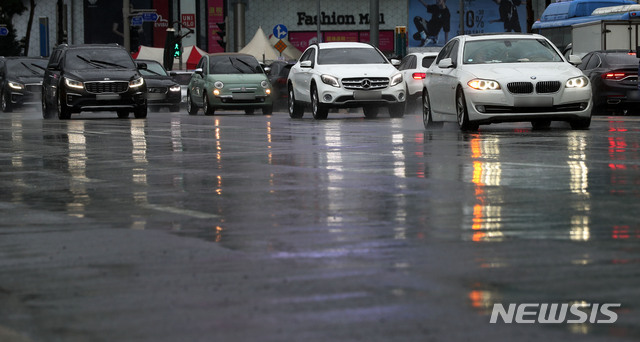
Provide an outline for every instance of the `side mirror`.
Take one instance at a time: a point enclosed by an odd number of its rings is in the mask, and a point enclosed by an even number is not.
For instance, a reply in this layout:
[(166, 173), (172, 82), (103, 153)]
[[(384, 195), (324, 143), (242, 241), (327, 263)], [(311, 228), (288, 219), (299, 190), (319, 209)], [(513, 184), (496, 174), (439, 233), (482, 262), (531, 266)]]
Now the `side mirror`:
[(52, 63), (48, 65), (47, 68), (49, 70), (55, 71), (59, 71), (60, 70), (59, 68), (59, 64), (57, 63)]
[(136, 63), (138, 69), (141, 70), (147, 70), (147, 64), (145, 63), (143, 63), (139, 62), (141, 63)]
[(171, 71), (170, 70), (169, 75), (173, 77), (176, 76), (177, 76), (177, 73), (175, 71)]
[(438, 67), (443, 69), (450, 68), (454, 67), (454, 65), (451, 58), (447, 58), (440, 60), (438, 63)]
[(305, 68), (311, 68), (312, 66), (312, 61), (308, 60), (307, 60), (300, 62), (300, 67)]
[(201, 68), (196, 68), (194, 71), (194, 73), (199, 75), (202, 76), (203, 76), (203, 69)]
[(579, 56), (575, 55), (569, 55), (568, 62), (569, 60), (569, 63), (575, 66), (579, 65), (582, 63), (582, 59)]
[(401, 61), (397, 59), (391, 59), (390, 61), (392, 65), (397, 67), (398, 66), (401, 64)]
[(265, 74), (269, 74), (271, 70), (271, 69), (272, 68), (267, 66), (263, 68)]

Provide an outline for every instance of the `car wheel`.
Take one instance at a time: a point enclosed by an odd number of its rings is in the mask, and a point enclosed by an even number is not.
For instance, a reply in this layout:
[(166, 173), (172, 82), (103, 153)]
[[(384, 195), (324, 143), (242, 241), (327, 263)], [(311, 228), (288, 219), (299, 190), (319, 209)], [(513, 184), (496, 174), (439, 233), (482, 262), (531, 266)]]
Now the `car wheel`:
[(423, 123), (425, 129), (440, 128), (443, 126), (443, 122), (433, 122), (432, 108), (431, 110), (429, 95), (426, 88), (423, 93), (422, 100)]
[(459, 87), (456, 93), (456, 110), (457, 120), (461, 131), (475, 131), (478, 129), (478, 125), (470, 122), (467, 109), (466, 101), (463, 90)]
[(10, 98), (10, 94), (8, 92), (2, 91), (1, 102), (1, 108), (3, 112), (11, 112), (12, 110), (11, 102)]
[(189, 92), (187, 95), (187, 111), (189, 115), (196, 115), (198, 111), (198, 107), (193, 103), (193, 100)]
[(42, 114), (44, 119), (52, 119), (54, 116), (53, 110), (48, 106), (44, 92), (43, 92), (41, 97), (42, 109)]
[(365, 118), (372, 119), (376, 118), (378, 114), (379, 110), (379, 108), (374, 106), (367, 106), (363, 107), (363, 110)]
[(57, 101), (57, 105), (58, 117), (61, 120), (65, 120), (70, 119), (71, 115), (71, 113), (69, 109), (68, 109), (64, 100), (61, 96), (60, 92), (58, 91)]
[(118, 118), (122, 119), (126, 119), (128, 118), (130, 113), (129, 112), (128, 110), (118, 110), (117, 113)]
[(404, 116), (405, 112), (405, 107), (406, 103), (405, 102), (401, 102), (401, 103), (394, 104), (389, 106), (388, 109), (391, 118), (401, 118)]
[(262, 111), (263, 115), (272, 115), (273, 111), (273, 106), (264, 106), (266, 107), (262, 107)]
[(318, 92), (317, 91), (317, 87), (314, 85), (311, 90), (312, 113), (312, 114), (315, 120), (322, 120), (327, 118), (328, 114), (328, 109), (320, 103), (319, 98)]
[(205, 115), (213, 115), (215, 114), (215, 110), (214, 108), (210, 106), (206, 92), (203, 96), (203, 110)]
[(532, 127), (534, 130), (538, 130), (549, 129), (551, 124), (551, 120), (533, 120), (532, 122), (531, 120)]
[(138, 119), (143, 119), (147, 117), (148, 109), (146, 105), (142, 105), (144, 106), (138, 106), (138, 107), (134, 109), (134, 117)]
[(302, 105), (298, 104), (296, 100), (295, 100), (293, 88), (290, 84), (288, 92), (289, 95), (288, 98), (288, 108), (289, 114), (291, 118), (302, 118), (304, 114), (304, 108)]
[(586, 119), (576, 119), (569, 122), (572, 129), (575, 130), (584, 130), (589, 129), (591, 121), (590, 117)]
[(245, 114), (248, 115), (253, 115), (254, 113), (254, 109), (252, 108), (248, 109), (245, 109)]

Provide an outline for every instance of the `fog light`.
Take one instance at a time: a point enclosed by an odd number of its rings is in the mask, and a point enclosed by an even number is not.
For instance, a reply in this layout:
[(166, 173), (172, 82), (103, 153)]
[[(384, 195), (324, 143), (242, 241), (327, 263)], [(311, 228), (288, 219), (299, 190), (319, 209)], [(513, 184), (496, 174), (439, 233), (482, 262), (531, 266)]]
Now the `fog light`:
[(324, 101), (327, 102), (331, 102), (332, 100), (332, 96), (329, 94), (325, 94), (323, 97)]
[(217, 96), (220, 94), (220, 90), (218, 89), (214, 89), (213, 92), (214, 95)]
[(403, 101), (405, 97), (405, 94), (401, 92), (400, 94), (399, 92), (398, 99), (401, 101)]
[(481, 113), (485, 113), (486, 110), (484, 105), (479, 105), (477, 106), (476, 107), (477, 111)]

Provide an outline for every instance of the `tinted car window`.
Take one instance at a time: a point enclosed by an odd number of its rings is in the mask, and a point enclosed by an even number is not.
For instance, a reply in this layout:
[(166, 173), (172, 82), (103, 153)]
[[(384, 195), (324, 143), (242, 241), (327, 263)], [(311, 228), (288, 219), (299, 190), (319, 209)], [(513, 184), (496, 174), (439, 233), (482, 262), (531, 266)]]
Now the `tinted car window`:
[(387, 63), (386, 59), (376, 49), (368, 48), (332, 48), (330, 49), (320, 49), (318, 57), (318, 64), (380, 64)]
[(147, 66), (147, 70), (141, 68), (140, 73), (145, 76), (158, 76), (156, 75), (164, 76), (168, 76), (168, 75), (163, 67), (158, 63), (156, 63), (146, 62)]
[(31, 60), (25, 59), (23, 60), (7, 60), (7, 69), (10, 74), (17, 76), (44, 76), (44, 72), (47, 66), (48, 60)]
[(432, 56), (428, 57), (424, 57), (422, 60), (422, 66), (425, 68), (429, 68), (435, 59), (435, 56)]
[(76, 49), (70, 50), (66, 53), (65, 62), (65, 68), (78, 70), (87, 69), (117, 68), (126, 69), (136, 69), (135, 65), (132, 59), (124, 49)]
[(585, 69), (588, 69), (586, 70), (597, 68), (599, 65), (600, 67), (601, 61), (600, 56), (594, 54), (590, 59)]
[(263, 73), (262, 69), (256, 59), (250, 56), (218, 56), (214, 57), (211, 57), (209, 61), (209, 74), (246, 74)]
[(616, 54), (607, 54), (604, 56), (606, 60), (609, 65), (620, 65), (637, 64), (638, 60), (636, 56), (634, 55), (630, 55), (626, 53), (620, 53)]
[(492, 39), (490, 40), (470, 41), (466, 43), (463, 56), (463, 63), (468, 64), (501, 63), (545, 62), (561, 62), (562, 58), (556, 51), (546, 40), (538, 39)]

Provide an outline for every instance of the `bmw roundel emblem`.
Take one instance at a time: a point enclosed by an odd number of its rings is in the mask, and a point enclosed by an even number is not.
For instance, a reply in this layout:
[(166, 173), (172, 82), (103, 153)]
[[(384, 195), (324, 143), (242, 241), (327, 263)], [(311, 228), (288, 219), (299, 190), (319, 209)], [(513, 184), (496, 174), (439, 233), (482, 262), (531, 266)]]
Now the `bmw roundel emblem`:
[(535, 79), (538, 77), (534, 76), (529, 77), (533, 80), (537, 80)]

